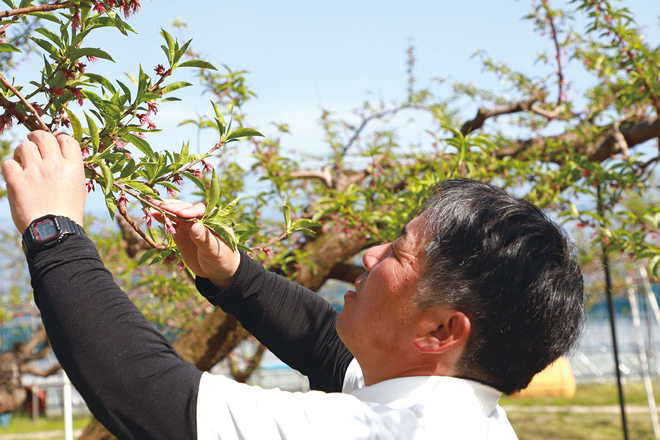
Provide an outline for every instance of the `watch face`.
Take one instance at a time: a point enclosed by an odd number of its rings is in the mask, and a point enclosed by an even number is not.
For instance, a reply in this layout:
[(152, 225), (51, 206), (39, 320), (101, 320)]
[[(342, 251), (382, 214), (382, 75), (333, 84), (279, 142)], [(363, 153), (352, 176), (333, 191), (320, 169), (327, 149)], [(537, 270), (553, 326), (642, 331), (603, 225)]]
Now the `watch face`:
[(52, 219), (47, 219), (35, 225), (33, 228), (35, 235), (35, 239), (39, 241), (45, 241), (56, 236), (58, 232), (54, 222)]

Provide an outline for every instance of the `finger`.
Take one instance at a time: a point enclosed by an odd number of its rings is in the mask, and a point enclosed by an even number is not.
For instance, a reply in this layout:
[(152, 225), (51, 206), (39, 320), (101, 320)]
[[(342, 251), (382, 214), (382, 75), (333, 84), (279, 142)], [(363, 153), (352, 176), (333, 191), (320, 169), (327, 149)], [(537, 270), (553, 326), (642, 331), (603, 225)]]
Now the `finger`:
[(180, 217), (188, 219), (197, 218), (202, 218), (206, 210), (206, 206), (204, 203), (200, 203), (193, 205), (189, 204), (189, 203), (176, 200), (171, 200), (161, 204), (160, 207), (175, 214)]
[(7, 159), (9, 160), (4, 161), (2, 167), (2, 174), (5, 180), (10, 186), (13, 181), (19, 173), (23, 171), (20, 164), (16, 161), (11, 159)]
[(62, 132), (57, 132), (55, 136), (59, 144), (62, 156), (66, 159), (78, 159), (82, 158), (82, 154), (79, 143), (75, 139), (69, 135)]
[(14, 160), (18, 163), (24, 168), (30, 164), (39, 163), (42, 161), (42, 158), (37, 145), (30, 141), (25, 141), (19, 145), (16, 149), (14, 153)]
[(37, 130), (28, 134), (28, 139), (37, 145), (40, 154), (43, 159), (58, 158), (63, 156), (56, 138), (52, 134), (42, 130)]

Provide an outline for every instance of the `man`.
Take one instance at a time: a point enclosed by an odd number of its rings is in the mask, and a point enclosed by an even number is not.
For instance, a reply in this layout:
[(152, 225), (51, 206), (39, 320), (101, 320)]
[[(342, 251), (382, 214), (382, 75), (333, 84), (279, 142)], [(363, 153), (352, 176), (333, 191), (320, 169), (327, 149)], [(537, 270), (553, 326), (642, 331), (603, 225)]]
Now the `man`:
[[(244, 254), (235, 253), (200, 223), (180, 222), (174, 237), (187, 264), (197, 275), (197, 287), (210, 301), (236, 316), (242, 324), (289, 365), (308, 375), (315, 391), (304, 394), (259, 389), (204, 373), (180, 360), (166, 340), (154, 330), (113, 281), (91, 243), (75, 224), (82, 225), (85, 196), (83, 167), (78, 144), (67, 135), (32, 132), (3, 166), (14, 223), (20, 232), (27, 231), (26, 245), (35, 298), (55, 353), (95, 416), (120, 438), (190, 439), (424, 439), (428, 438), (511, 439), (516, 437), (498, 402), (501, 392), (510, 393), (525, 387), (533, 376), (575, 344), (584, 318), (582, 279), (569, 242), (561, 231), (534, 206), (490, 186), (467, 180), (449, 181), (435, 188), (422, 214), (410, 222), (396, 241), (366, 250), (363, 260), (367, 272), (356, 280), (356, 289), (345, 294), (345, 305), (339, 315), (317, 295), (268, 272)], [(169, 200), (162, 205), (183, 218), (196, 219), (204, 213), (204, 206)], [(68, 225), (69, 234), (44, 247), (37, 244), (40, 235), (50, 239), (55, 221)]]

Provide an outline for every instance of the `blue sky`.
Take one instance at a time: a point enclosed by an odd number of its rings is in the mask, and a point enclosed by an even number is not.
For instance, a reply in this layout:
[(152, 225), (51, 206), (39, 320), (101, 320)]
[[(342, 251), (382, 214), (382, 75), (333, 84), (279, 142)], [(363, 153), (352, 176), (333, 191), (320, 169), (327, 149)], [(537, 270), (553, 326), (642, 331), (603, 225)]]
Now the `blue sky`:
[[(93, 70), (112, 78), (121, 78), (124, 70), (136, 76), (140, 63), (148, 71), (165, 60), (159, 47), (162, 42), (158, 29), (164, 28), (180, 38), (193, 39), (193, 47), (219, 68), (224, 64), (234, 69), (248, 70), (248, 85), (259, 97), (246, 105), (250, 125), (266, 133), (273, 132), (270, 122), (285, 122), (291, 125), (292, 135), (284, 141), (289, 148), (314, 151), (322, 146), (322, 135), (317, 126), (320, 105), (345, 115), (371, 97), (391, 101), (404, 98), (406, 87), (406, 49), (412, 41), (416, 49), (418, 80), (423, 85), (432, 77), (473, 82), (482, 87), (498, 88), (499, 84), (493, 76), (481, 73), (479, 61), (471, 56), (478, 50), (484, 50), (495, 59), (505, 61), (513, 67), (541, 76), (548, 72), (549, 67), (534, 63), (537, 51), (553, 51), (550, 41), (532, 32), (532, 23), (521, 18), (531, 11), (531, 2), (508, 0), (475, 0), (471, 1), (411, 0), (405, 2), (386, 0), (338, 0), (331, 2), (246, 0), (241, 2), (218, 0), (142, 0), (142, 10), (128, 21), (139, 34), (127, 38), (115, 31), (107, 31), (87, 45), (103, 47), (111, 53), (117, 63), (99, 61)], [(201, 96), (201, 88), (190, 88), (175, 94), (184, 101), (164, 106), (154, 121), (167, 132), (149, 138), (155, 148), (178, 148), (185, 139), (195, 143), (196, 133), (192, 126), (172, 129), (180, 120), (211, 111), (208, 97)], [(639, 23), (647, 28), (650, 42), (659, 42), (658, 21), (660, 10), (657, 0), (628, 0), (624, 3), (635, 13)], [(182, 34), (171, 29), (167, 21), (179, 17), (188, 23)], [(194, 82), (189, 70), (180, 69), (174, 79)], [(92, 197), (88, 203), (89, 209), (102, 213), (104, 204)], [(35, 73), (35, 67), (29, 64), (15, 75), (20, 79)], [(210, 134), (208, 138), (202, 138), (202, 149), (212, 146), (213, 140)], [(0, 205), (0, 217), (9, 215), (6, 203)]]

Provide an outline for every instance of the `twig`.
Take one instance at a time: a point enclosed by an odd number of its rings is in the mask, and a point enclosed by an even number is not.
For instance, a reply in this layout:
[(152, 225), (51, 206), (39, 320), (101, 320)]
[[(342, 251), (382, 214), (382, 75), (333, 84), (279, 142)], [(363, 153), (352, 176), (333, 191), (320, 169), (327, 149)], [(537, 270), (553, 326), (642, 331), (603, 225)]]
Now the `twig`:
[(39, 124), (41, 129), (45, 131), (50, 132), (49, 128), (43, 121), (40, 117), (38, 113), (34, 108), (17, 89), (10, 84), (4, 77), (5, 76), (0, 75), (0, 82), (8, 89), (17, 97), (21, 100), (21, 101), (35, 117)]
[(0, 12), (0, 19), (8, 17), (13, 16), (23, 15), (35, 12), (47, 12), (72, 6), (74, 6), (74, 4), (70, 2), (58, 3), (57, 2), (53, 4), (40, 5), (4, 11)]
[(258, 246), (250, 247), (249, 249), (253, 251), (258, 250), (262, 250), (267, 247), (288, 237), (288, 233), (284, 232), (283, 234), (278, 237), (274, 238), (270, 240), (266, 243)]
[(121, 205), (117, 205), (118, 210), (122, 216), (137, 233), (153, 248), (162, 250), (167, 248), (165, 246), (159, 245), (154, 242), (148, 235), (143, 232), (135, 222), (129, 215), (126, 210), (125, 206)]
[(558, 85), (558, 95), (556, 109), (557, 111), (562, 102), (564, 93), (563, 90), (563, 85), (564, 80), (562, 63), (561, 54), (561, 48), (559, 43), (558, 36), (554, 21), (554, 18), (552, 14), (547, 0), (543, 0), (543, 5), (546, 10), (547, 18), (551, 31), (553, 41), (555, 45), (557, 65)]

